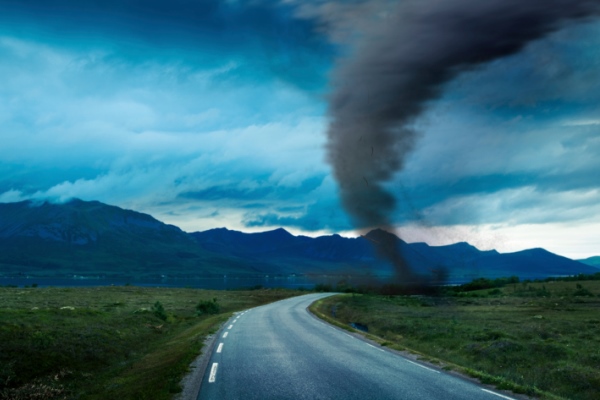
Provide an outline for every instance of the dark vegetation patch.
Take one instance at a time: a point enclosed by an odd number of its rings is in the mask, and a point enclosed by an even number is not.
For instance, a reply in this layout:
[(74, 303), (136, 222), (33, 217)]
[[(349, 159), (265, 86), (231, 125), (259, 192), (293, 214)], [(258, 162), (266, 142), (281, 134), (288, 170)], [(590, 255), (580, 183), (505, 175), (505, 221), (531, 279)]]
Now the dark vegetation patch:
[(196, 306), (196, 310), (198, 315), (207, 314), (218, 314), (220, 310), (220, 306), (217, 302), (217, 298), (216, 297), (211, 300), (201, 300)]

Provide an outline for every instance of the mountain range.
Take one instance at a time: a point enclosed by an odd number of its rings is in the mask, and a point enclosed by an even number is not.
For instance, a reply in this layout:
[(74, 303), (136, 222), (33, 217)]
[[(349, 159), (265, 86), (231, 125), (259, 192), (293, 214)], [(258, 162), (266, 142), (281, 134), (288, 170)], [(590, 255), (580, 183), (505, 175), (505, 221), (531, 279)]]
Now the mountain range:
[(246, 233), (220, 228), (199, 232), (187, 233), (175, 226), (164, 224), (149, 215), (93, 201), (73, 200), (62, 204), (26, 201), (0, 204), (0, 276), (30, 275), (37, 276), (130, 276), (140, 280), (165, 276), (194, 278), (225, 275), (236, 276), (281, 275), (340, 275), (393, 276), (393, 267), (377, 257), (371, 242), (391, 238), (397, 245), (406, 261), (416, 273), (426, 274), (432, 270), (443, 268), (450, 274), (450, 282), (465, 282), (477, 277), (495, 277), (515, 275), (524, 278), (541, 278), (549, 276), (600, 272), (599, 268), (566, 258), (541, 249), (531, 249), (518, 252), (501, 254), (494, 250), (481, 251), (465, 242), (444, 246), (430, 246), (425, 243), (407, 243), (390, 233), (375, 229), (363, 237), (347, 238), (336, 235), (316, 237), (294, 236), (282, 228), (260, 233)]

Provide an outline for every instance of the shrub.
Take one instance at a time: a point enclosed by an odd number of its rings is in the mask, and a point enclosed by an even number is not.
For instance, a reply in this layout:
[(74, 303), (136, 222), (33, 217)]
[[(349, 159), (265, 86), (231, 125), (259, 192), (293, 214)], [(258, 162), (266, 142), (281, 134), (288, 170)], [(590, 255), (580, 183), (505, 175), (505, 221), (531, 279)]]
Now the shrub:
[(168, 316), (167, 315), (163, 306), (159, 301), (156, 301), (154, 305), (152, 307), (152, 311), (156, 317), (160, 318), (161, 320), (166, 321)]
[(208, 314), (215, 314), (219, 313), (220, 309), (220, 307), (218, 303), (216, 298), (211, 299), (213, 300), (202, 300), (196, 305), (196, 309), (197, 315)]

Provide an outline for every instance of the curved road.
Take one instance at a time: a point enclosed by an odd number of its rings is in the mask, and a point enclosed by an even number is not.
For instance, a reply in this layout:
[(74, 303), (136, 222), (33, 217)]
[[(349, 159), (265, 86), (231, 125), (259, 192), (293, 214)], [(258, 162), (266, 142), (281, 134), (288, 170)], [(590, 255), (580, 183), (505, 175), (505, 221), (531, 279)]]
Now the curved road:
[(488, 400), (511, 399), (506, 396), (493, 392), (462, 379), (413, 362), (396, 354), (371, 345), (323, 322), (311, 315), (306, 309), (313, 301), (329, 295), (325, 294), (309, 294), (250, 309), (233, 317), (219, 334), (203, 380), (198, 398), (204, 400), (217, 399), (221, 400), (316, 399), (348, 399), (475, 400)]

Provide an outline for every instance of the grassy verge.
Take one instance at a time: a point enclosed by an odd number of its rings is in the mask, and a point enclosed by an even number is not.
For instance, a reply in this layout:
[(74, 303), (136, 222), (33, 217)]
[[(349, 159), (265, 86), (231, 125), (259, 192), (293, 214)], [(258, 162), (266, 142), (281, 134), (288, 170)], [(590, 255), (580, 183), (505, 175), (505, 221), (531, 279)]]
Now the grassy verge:
[(145, 288), (126, 286), (121, 287), (73, 288), (0, 288), (0, 399), (104, 399), (108, 398), (131, 399), (168, 399), (181, 390), (179, 383), (190, 363), (200, 352), (204, 337), (213, 332), (235, 311), (298, 295), (302, 292), (288, 290), (214, 291), (187, 289)]
[(369, 335), (382, 345), (419, 354), (423, 360), (439, 364), (446, 369), (455, 369), (498, 387), (547, 399), (591, 400), (600, 398), (600, 281), (557, 282), (529, 282), (508, 284), (501, 288), (435, 296), (389, 296), (362, 294), (346, 294), (324, 299), (314, 305), (313, 310), (317, 314), (346, 328), (351, 322), (368, 326)]

